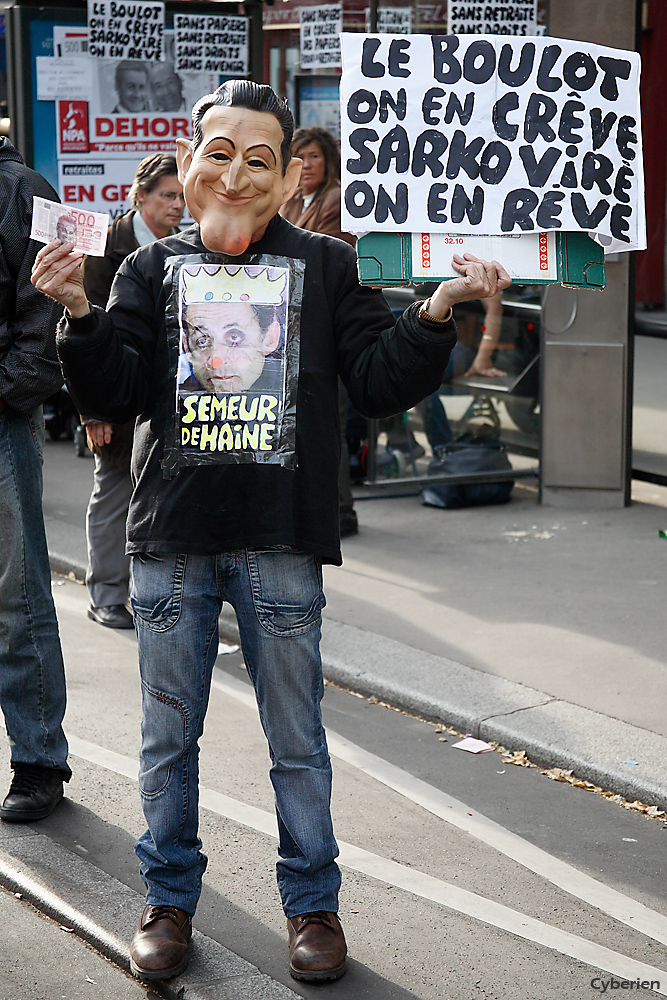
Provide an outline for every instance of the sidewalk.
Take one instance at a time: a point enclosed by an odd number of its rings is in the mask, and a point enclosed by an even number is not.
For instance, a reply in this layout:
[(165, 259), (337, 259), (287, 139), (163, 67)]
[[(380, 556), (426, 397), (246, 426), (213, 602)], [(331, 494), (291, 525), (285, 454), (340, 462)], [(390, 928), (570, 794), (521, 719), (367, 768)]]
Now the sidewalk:
[[(55, 997), (59, 979), (67, 979), (67, 996), (73, 1000), (109, 1000), (112, 996), (129, 1000), (173, 1000), (284, 1000), (295, 1000), (295, 993), (262, 973), (254, 966), (195, 929), (193, 933), (191, 958), (186, 972), (173, 980), (141, 984), (131, 976), (127, 929), (134, 925), (145, 901), (140, 894), (30, 826), (1, 823), (0, 828), (0, 885), (25, 901), (20, 905), (0, 890), (0, 918), (7, 910), (7, 920), (2, 922), (13, 931), (0, 972), (0, 991), (4, 986), (3, 1000), (27, 996), (22, 992), (9, 991), (9, 987), (25, 989), (28, 977), (35, 979), (36, 992), (30, 995)], [(34, 912), (25, 909), (26, 901), (57, 922), (51, 925)], [(82, 952), (81, 940), (86, 942), (111, 963), (107, 964), (94, 953)], [(35, 962), (36, 948), (43, 944), (41, 961)], [(69, 940), (61, 941), (67, 931)], [(101, 987), (91, 993), (91, 986)]]
[[(667, 544), (657, 533), (667, 526), (667, 489), (636, 482), (632, 507), (620, 510), (556, 510), (537, 506), (534, 487), (515, 486), (512, 502), (507, 506), (448, 511), (420, 507), (416, 496), (357, 502), (361, 534), (344, 542), (344, 567), (325, 567), (326, 607), (322, 649), (326, 677), (338, 684), (526, 753), (539, 765), (572, 768), (577, 775), (628, 797), (667, 809), (667, 717), (667, 669), (663, 652), (663, 581)], [(84, 517), (92, 475), (92, 461), (75, 457), (69, 442), (47, 443), (45, 458), (45, 514), (53, 569), (83, 578), (86, 559)], [(221, 632), (236, 636), (234, 616), (227, 610), (221, 618)]]

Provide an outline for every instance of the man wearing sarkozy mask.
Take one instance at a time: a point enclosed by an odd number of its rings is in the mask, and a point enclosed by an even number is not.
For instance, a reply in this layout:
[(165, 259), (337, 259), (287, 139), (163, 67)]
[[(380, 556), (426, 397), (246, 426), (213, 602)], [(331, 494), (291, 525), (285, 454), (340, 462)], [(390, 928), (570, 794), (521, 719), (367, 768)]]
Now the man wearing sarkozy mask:
[[(378, 418), (406, 411), (438, 388), (457, 334), (450, 309), (455, 302), (491, 296), (511, 283), (501, 264), (454, 257), (458, 278), (442, 283), (427, 302), (414, 304), (395, 322), (380, 291), (359, 285), (355, 251), (343, 241), (294, 227), (277, 213), (298, 186), (301, 162), (289, 155), (294, 119), (269, 87), (234, 79), (199, 101), (193, 110), (193, 141), (179, 140), (178, 160), (187, 204), (196, 226), (136, 251), (121, 265), (105, 312), (87, 303), (73, 246), (51, 243), (38, 254), (32, 281), (68, 309), (58, 334), (59, 351), (68, 385), (80, 410), (118, 423), (137, 417), (133, 465), (136, 484), (128, 518), (128, 550), (133, 556), (133, 599), (144, 702), (143, 739), (139, 782), (147, 828), (136, 846), (148, 900), (131, 945), (132, 970), (144, 979), (163, 979), (183, 971), (206, 860), (198, 834), (197, 755), (217, 645), (217, 621), (223, 599), (235, 607), (245, 659), (269, 744), (279, 832), (278, 886), (287, 921), (291, 975), (306, 982), (338, 978), (345, 972), (346, 944), (337, 915), (340, 874), (330, 812), (331, 768), (320, 711), (323, 686), (320, 652), (321, 563), (341, 564), (337, 482), (339, 458), (338, 374), (359, 413)], [(178, 366), (193, 279), (200, 302), (261, 301), (270, 282), (278, 282), (285, 316), (283, 393), (227, 392), (223, 386), (179, 399)], [(178, 715), (186, 711), (190, 725), (179, 724)]]

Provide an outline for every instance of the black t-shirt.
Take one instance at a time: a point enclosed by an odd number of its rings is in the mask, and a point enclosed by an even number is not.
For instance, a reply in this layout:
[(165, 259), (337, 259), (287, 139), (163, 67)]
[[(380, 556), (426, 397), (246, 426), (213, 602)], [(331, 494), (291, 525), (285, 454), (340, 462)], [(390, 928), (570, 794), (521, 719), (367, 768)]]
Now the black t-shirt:
[(60, 324), (58, 347), (68, 385), (81, 411), (117, 422), (137, 416), (132, 470), (135, 486), (128, 519), (128, 551), (213, 554), (248, 547), (292, 546), (338, 565), (341, 561), (338, 528), (338, 472), (340, 449), (337, 377), (339, 373), (358, 412), (379, 418), (405, 410), (438, 388), (456, 335), (453, 322), (443, 326), (419, 320), (414, 305), (396, 323), (380, 291), (359, 285), (355, 251), (340, 240), (298, 229), (278, 216), (271, 221), (264, 236), (243, 257), (227, 258), (231, 264), (254, 263), (258, 254), (305, 261), (299, 330), (294, 467), (246, 462), (181, 467), (168, 479), (164, 477), (165, 440), (173, 417), (176, 377), (165, 325), (164, 263), (175, 256), (205, 253), (197, 227), (139, 249), (124, 261), (113, 284), (107, 314), (95, 308), (89, 316)]

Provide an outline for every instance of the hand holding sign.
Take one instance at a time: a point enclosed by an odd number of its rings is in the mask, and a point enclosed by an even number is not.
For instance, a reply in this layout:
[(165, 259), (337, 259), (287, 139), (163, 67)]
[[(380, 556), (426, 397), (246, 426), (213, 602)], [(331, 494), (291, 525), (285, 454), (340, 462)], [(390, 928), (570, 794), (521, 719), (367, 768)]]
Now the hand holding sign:
[(461, 277), (442, 282), (430, 299), (427, 308), (429, 314), (440, 319), (444, 319), (453, 305), (460, 302), (488, 298), (509, 287), (511, 279), (507, 272), (498, 261), (487, 262), (467, 253), (462, 257), (454, 255), (452, 262), (453, 267)]
[(83, 278), (80, 265), (83, 254), (75, 250), (72, 242), (63, 243), (59, 240), (54, 240), (39, 251), (32, 269), (31, 282), (39, 290), (64, 306), (72, 317), (80, 318), (88, 314), (90, 310), (84, 287)]

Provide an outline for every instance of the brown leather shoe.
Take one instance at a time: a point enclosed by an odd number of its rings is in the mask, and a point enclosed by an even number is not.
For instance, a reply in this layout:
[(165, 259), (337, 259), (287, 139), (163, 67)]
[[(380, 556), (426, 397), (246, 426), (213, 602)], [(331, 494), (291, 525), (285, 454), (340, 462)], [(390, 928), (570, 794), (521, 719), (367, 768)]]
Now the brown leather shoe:
[(130, 951), (132, 972), (137, 978), (149, 980), (167, 979), (178, 975), (184, 971), (188, 963), (188, 947), (192, 932), (192, 918), (188, 913), (175, 907), (162, 905), (146, 905), (132, 940)]
[(347, 948), (343, 931), (336, 913), (321, 911), (316, 911), (295, 916), (287, 919), (289, 938), (290, 973), (294, 979), (305, 981), (317, 981), (338, 979), (345, 973)]

